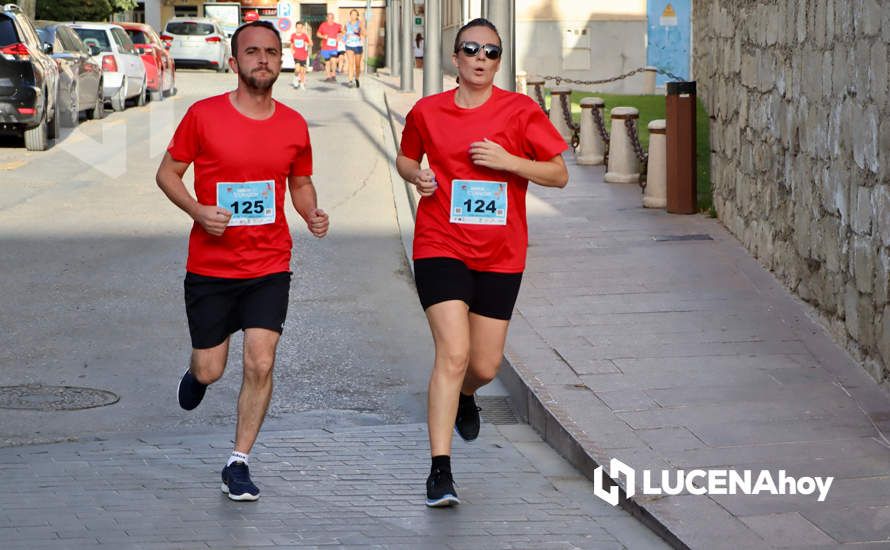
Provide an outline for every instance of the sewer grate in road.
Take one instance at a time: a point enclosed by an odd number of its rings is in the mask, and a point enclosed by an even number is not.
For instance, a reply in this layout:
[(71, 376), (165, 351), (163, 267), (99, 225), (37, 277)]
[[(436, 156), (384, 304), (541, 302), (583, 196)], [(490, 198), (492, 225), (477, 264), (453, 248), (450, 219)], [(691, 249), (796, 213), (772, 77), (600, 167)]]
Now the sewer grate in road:
[(709, 234), (682, 234), (678, 235), (656, 235), (651, 238), (657, 242), (691, 241), (709, 241), (714, 240)]
[(476, 396), (477, 405), (482, 409), (480, 413), (483, 421), (489, 423), (499, 425), (516, 424), (520, 423), (513, 411), (508, 397), (502, 396)]
[(45, 411), (56, 411), (79, 410), (110, 405), (119, 401), (119, 396), (111, 392), (92, 388), (64, 386), (51, 386), (39, 384), (29, 384), (14, 386), (0, 386), (0, 409), (11, 409)]

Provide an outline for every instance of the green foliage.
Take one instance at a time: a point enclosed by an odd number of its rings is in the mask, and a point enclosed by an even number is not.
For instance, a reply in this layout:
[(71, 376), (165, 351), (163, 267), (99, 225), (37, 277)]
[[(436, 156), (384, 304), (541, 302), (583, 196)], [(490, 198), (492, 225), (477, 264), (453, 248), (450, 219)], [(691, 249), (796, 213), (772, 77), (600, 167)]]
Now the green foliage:
[[(111, 15), (113, 8), (109, 0), (38, 0), (36, 12), (38, 19), (62, 21), (101, 21), (106, 19)], [(123, 0), (129, 2), (132, 0)]]
[(109, 0), (114, 13), (122, 12), (134, 9), (137, 5), (137, 0)]

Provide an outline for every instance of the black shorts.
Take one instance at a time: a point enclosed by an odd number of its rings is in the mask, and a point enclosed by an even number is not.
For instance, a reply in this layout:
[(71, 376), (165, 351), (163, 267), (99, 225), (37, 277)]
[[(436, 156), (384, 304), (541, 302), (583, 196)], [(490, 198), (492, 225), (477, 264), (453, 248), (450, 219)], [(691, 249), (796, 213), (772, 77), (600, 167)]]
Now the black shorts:
[(296, 59), (294, 60), (295, 66), (306, 67), (307, 63), (307, 60), (302, 60)]
[(510, 321), (521, 283), (522, 273), (500, 273), (470, 270), (462, 261), (453, 258), (437, 257), (414, 260), (415, 281), (421, 304), (424, 310), (435, 304), (450, 300), (463, 300), (469, 307), (469, 311), (482, 316)]
[(291, 273), (285, 272), (247, 279), (232, 279), (205, 276), (187, 272), (184, 282), (185, 305), (193, 349), (207, 349), (221, 344), (235, 331), (250, 328), (262, 328), (282, 333), (288, 306)]

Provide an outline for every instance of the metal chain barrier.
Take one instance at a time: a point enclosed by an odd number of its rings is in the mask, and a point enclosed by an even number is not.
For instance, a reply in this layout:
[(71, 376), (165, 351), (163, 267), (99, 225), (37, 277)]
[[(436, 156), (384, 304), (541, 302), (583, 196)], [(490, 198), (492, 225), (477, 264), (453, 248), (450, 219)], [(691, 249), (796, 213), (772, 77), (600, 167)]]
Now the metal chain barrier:
[[(610, 83), (625, 79), (640, 73), (646, 71), (648, 67), (641, 67), (624, 74), (609, 78), (596, 80), (578, 80), (560, 76), (545, 76), (539, 77), (546, 81), (549, 80), (555, 81), (557, 86), (564, 82), (571, 84), (575, 84), (585, 86), (591, 86)], [(675, 81), (685, 81), (685, 79), (663, 69), (655, 68), (655, 72), (663, 75)]]
[(645, 190), (648, 162), (648, 153), (643, 150), (638, 134), (636, 123), (636, 119), (628, 118), (624, 120), (624, 121), (632, 146), (640, 164), (640, 183), (641, 189)]
[(559, 94), (560, 98), (561, 106), (563, 110), (564, 117), (567, 127), (572, 131), (571, 144), (573, 150), (577, 150), (580, 140), (579, 134), (580, 130), (580, 125), (575, 123), (572, 118), (570, 105), (569, 102), (569, 94)]
[(549, 115), (544, 98), (542, 90), (542, 86), (539, 84), (535, 84), (534, 89), (537, 101), (543, 111)]
[(610, 137), (605, 125), (602, 115), (601, 109), (594, 105), (591, 109), (596, 129), (599, 133), (604, 144), (604, 164), (608, 166), (609, 151), (610, 145)]

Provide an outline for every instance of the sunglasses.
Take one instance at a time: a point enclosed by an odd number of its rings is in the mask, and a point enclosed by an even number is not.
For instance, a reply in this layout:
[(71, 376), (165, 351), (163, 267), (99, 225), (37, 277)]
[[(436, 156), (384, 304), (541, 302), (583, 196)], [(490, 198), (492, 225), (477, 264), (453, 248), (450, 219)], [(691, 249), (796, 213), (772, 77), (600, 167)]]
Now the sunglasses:
[(459, 51), (461, 51), (469, 57), (475, 57), (481, 48), (483, 50), (484, 54), (488, 59), (495, 60), (499, 58), (502, 52), (501, 46), (494, 44), (488, 44), (480, 45), (479, 43), (471, 41), (464, 41), (459, 44)]

